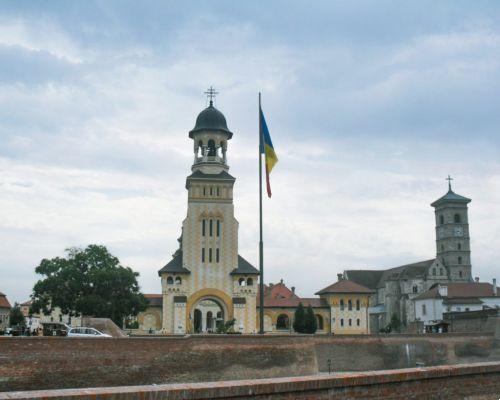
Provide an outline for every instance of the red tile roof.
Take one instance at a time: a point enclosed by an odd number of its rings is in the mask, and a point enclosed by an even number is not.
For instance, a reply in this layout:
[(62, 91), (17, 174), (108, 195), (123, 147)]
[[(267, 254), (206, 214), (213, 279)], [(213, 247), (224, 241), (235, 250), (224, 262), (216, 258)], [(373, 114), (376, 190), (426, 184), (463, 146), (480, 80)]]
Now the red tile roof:
[(264, 294), (265, 298), (277, 299), (298, 298), (298, 296), (282, 282), (281, 283), (266, 285), (264, 287)]
[(322, 294), (337, 293), (364, 293), (368, 294), (373, 293), (373, 291), (364, 286), (349, 280), (344, 279), (334, 283), (314, 294), (318, 295)]
[(5, 294), (0, 292), (0, 308), (11, 308), (11, 305), (8, 300)]
[[(328, 307), (327, 303), (324, 299), (316, 298), (301, 298), (290, 289), (282, 282), (276, 284), (264, 285), (264, 307), (268, 307), (287, 308), (285, 307), (296, 308), (301, 302), (306, 308), (310, 305), (315, 308), (320, 307)], [(260, 306), (260, 299), (257, 295), (257, 306)]]
[[(474, 282), (470, 283), (451, 283), (439, 284), (447, 287), (447, 296), (441, 296), (437, 285), (416, 297), (415, 300), (437, 298), (441, 298), (445, 297), (449, 299), (454, 298), (471, 298), (490, 297), (494, 297), (493, 286), (492, 284), (484, 282)], [(496, 289), (496, 295), (500, 297), (500, 291), (498, 287)]]

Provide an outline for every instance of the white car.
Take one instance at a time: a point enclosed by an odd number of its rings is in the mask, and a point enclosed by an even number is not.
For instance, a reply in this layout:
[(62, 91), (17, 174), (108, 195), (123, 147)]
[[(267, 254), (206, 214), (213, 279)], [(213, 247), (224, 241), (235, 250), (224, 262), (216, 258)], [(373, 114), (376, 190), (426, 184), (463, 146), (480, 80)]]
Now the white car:
[(112, 337), (111, 335), (105, 334), (101, 332), (96, 329), (89, 327), (77, 327), (73, 328), (70, 328), (67, 335), (69, 337)]

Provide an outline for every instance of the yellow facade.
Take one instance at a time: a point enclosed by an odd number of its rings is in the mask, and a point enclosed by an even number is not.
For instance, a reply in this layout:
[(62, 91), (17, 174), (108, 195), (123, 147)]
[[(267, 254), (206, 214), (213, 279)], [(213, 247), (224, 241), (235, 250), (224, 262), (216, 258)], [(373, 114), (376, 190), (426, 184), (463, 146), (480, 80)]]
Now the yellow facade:
[(330, 317), (331, 332), (335, 334), (369, 334), (369, 315), (368, 311), (369, 303), (369, 295), (365, 294), (341, 294), (330, 294), (321, 296), (327, 301), (330, 306), (330, 310), (331, 318)]

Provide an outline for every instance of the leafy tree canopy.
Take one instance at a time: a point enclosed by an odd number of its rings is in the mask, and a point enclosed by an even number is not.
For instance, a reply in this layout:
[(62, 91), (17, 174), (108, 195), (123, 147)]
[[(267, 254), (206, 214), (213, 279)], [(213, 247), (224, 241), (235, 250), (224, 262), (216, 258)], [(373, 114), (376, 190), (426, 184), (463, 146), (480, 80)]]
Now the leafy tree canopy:
[(67, 256), (63, 258), (43, 259), (34, 272), (44, 277), (34, 285), (32, 297), (33, 301), (31, 312), (42, 312), (49, 314), (54, 307), (59, 307), (63, 313), (72, 316), (89, 316), (110, 318), (120, 327), (124, 318), (130, 315), (136, 315), (147, 308), (147, 301), (140, 292), (137, 278), (139, 274), (130, 268), (120, 265), (118, 258), (109, 253), (105, 246), (89, 245), (85, 249), (71, 248), (66, 250)]
[(25, 326), (25, 318), (18, 304), (16, 303), (11, 309), (9, 313), (9, 320), (10, 326), (21, 326), (19, 327)]

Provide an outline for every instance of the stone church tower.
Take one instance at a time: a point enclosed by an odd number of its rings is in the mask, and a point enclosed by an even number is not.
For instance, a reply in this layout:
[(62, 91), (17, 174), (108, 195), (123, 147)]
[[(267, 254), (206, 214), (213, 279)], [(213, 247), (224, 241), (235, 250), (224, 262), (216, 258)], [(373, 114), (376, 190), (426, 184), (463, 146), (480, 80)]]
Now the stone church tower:
[(238, 254), (238, 221), (234, 218), (233, 190), (235, 179), (228, 173), (229, 167), (227, 163), (228, 142), (234, 134), (228, 129), (224, 115), (213, 106), (214, 92), (212, 88), (207, 92), (210, 99), (209, 106), (198, 115), (195, 126), (188, 134), (193, 141), (194, 160), (191, 169), (193, 173), (186, 178), (186, 187), (188, 194), (188, 206), (187, 215), (182, 225), (182, 233), (179, 240), (180, 246), (169, 263), (159, 271), (162, 283), (163, 307), (163, 332), (176, 334), (214, 332), (226, 321), (235, 318), (234, 330), (243, 333), (252, 333), (256, 331), (256, 299), (258, 283), (258, 271)]
[(453, 192), (451, 186), (451, 178), (449, 178), (449, 191), (441, 198), (430, 205), (435, 208), (436, 228), (436, 240), (437, 252), (436, 261), (440, 262), (446, 268), (448, 275), (450, 281), (457, 281), (472, 282), (471, 267), (469, 226), (468, 221), (468, 204), (471, 200)]

